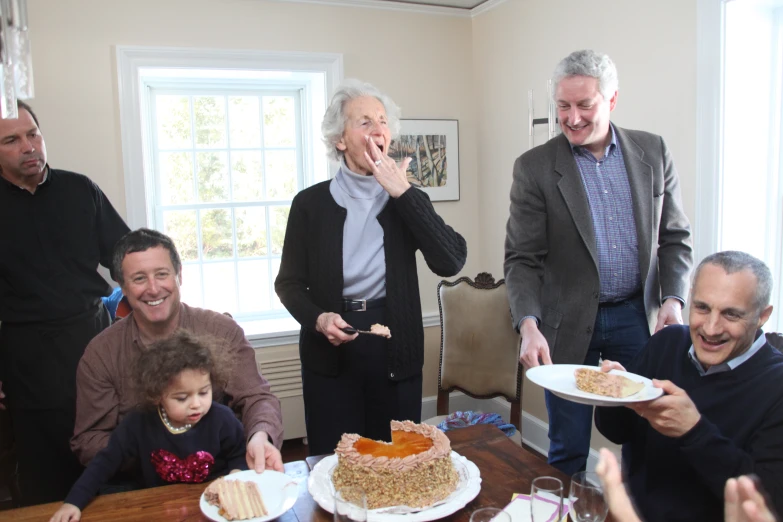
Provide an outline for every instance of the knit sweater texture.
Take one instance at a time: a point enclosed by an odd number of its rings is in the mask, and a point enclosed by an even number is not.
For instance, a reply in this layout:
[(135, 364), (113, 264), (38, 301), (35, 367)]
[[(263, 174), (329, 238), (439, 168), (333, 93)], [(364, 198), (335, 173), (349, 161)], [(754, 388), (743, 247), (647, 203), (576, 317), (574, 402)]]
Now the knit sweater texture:
[[(340, 348), (331, 345), (325, 336), (315, 330), (318, 315), (325, 312), (340, 313), (343, 288), (343, 230), (347, 212), (334, 201), (327, 181), (303, 190), (293, 200), (288, 222), (280, 270), (274, 286), (283, 304), (300, 324), (300, 357), (302, 364), (312, 371), (331, 376), (338, 374)], [(377, 218), (383, 230), (386, 265), (386, 318), (393, 337), (389, 341), (388, 377), (392, 380), (402, 380), (420, 373), (423, 365), (423, 326), (415, 252), (420, 249), (429, 268), (436, 274), (443, 277), (455, 276), (462, 268), (467, 258), (466, 241), (437, 215), (427, 195), (413, 186), (397, 199), (391, 197)]]

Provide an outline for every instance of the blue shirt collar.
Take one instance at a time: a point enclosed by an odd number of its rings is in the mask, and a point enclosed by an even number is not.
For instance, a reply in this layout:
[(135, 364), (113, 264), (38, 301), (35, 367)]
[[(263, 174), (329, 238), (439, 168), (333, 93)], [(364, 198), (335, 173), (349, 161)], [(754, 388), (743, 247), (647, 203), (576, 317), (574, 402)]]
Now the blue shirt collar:
[[(613, 154), (616, 150), (618, 145), (616, 132), (614, 126), (610, 123), (611, 141), (607, 146), (604, 152), (604, 157), (608, 157)], [(593, 156), (591, 152), (585, 148), (581, 146), (575, 146), (569, 142), (569, 146), (571, 147), (572, 153), (577, 154), (588, 154), (591, 156)]]
[(762, 330), (758, 330), (756, 339), (747, 351), (740, 355), (722, 363), (711, 367), (705, 370), (703, 365), (697, 359), (694, 346), (691, 344), (688, 354), (691, 361), (702, 376), (710, 375), (735, 369), (743, 363), (750, 359), (754, 355), (766, 344), (766, 338)]

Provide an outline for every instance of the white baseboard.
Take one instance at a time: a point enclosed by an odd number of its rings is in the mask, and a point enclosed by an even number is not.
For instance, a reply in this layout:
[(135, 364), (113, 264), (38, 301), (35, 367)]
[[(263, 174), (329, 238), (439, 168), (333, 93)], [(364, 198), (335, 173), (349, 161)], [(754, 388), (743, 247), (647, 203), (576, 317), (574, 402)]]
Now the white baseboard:
[[(498, 398), (482, 400), (470, 397), (460, 392), (451, 392), (449, 400), (449, 412), (462, 411), (478, 411), (499, 413), (504, 420), (508, 421), (510, 412), (510, 403), (502, 398)], [(543, 455), (547, 456), (549, 447), (548, 430), (548, 423), (524, 411), (522, 411), (522, 438), (523, 442)], [(427, 419), (436, 416), (437, 406), (437, 397), (424, 397), (422, 403), (422, 419)], [(599, 454), (595, 449), (591, 448), (587, 463), (587, 471), (594, 471), (598, 462)]]

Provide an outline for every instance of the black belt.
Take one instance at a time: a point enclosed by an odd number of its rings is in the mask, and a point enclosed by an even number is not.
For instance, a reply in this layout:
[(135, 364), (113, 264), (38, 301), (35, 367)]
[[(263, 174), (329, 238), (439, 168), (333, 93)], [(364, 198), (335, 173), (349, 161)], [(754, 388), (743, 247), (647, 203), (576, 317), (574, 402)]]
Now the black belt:
[(643, 298), (642, 292), (637, 292), (637, 293), (625, 299), (609, 302), (602, 302), (598, 305), (601, 307), (615, 307), (634, 300)]
[(343, 299), (342, 304), (342, 311), (346, 312), (351, 311), (367, 311), (365, 310), (385, 307), (386, 301), (385, 297), (381, 298), (366, 300), (357, 300)]

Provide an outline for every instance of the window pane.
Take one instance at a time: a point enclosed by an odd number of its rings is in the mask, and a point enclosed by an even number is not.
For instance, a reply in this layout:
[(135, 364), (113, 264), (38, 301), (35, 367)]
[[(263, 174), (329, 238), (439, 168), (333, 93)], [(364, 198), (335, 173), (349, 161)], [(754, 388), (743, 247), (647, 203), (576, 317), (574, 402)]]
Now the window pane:
[(224, 263), (206, 263), (203, 265), (204, 277), (204, 307), (222, 313), (228, 312), (232, 314), (236, 314), (236, 291), (237, 287), (234, 273), (235, 267), (234, 261)]
[(272, 254), (281, 254), (284, 240), (285, 232), (288, 216), (290, 210), (290, 206), (276, 206), (272, 207), (269, 207), (270, 219), (270, 225), (272, 249)]
[(289, 151), (266, 151), (266, 173), (267, 193), (268, 199), (292, 199), (297, 192), (297, 182), (296, 151), (293, 150)]
[(189, 261), (198, 261), (198, 256), (196, 215), (195, 211), (165, 211), (163, 215), (164, 227), (164, 233), (172, 238), (183, 263)]
[(264, 121), (264, 138), (265, 146), (270, 147), (294, 147), (296, 144), (296, 117), (294, 101), (294, 97), (282, 96), (265, 96), (263, 99)]
[(231, 152), (231, 172), (233, 187), (233, 199), (236, 201), (261, 201), (263, 198), (263, 184), (262, 155), (262, 151)]
[(239, 291), (239, 312), (246, 313), (260, 312), (270, 310), (270, 284), (268, 272), (268, 261), (264, 260), (257, 261), (246, 261), (238, 263), (239, 277), (240, 282)]
[(189, 96), (165, 95), (155, 96), (157, 128), (157, 144), (159, 149), (171, 149), (190, 148), (192, 144)]
[(195, 142), (197, 148), (219, 148), (226, 147), (226, 141), (225, 130), (226, 126), (225, 117), (225, 98), (222, 96), (193, 96), (196, 138)]
[(230, 212), (226, 209), (201, 210), (201, 222), (202, 254), (205, 259), (220, 259), (233, 257), (232, 238), (232, 225), (230, 216)]
[(229, 179), (227, 167), (226, 152), (201, 152), (196, 153), (199, 202), (220, 202), (229, 200)]
[[(276, 258), (271, 261), (272, 267), (272, 271), (271, 280), (274, 282), (278, 275), (281, 263), (281, 258)], [(285, 309), (281, 302), (276, 292), (272, 292), (272, 305), (273, 309), (278, 310)]]
[(267, 241), (265, 211), (264, 207), (256, 207), (252, 208), (235, 209), (237, 240), (237, 252), (239, 257), (254, 257), (267, 255)]
[(201, 264), (184, 264), (182, 270), (182, 276), (181, 297), (182, 301), (191, 306), (204, 307), (202, 296)]
[(229, 97), (230, 144), (232, 148), (256, 148), (261, 147), (261, 126), (259, 112), (259, 98), (253, 96)]
[(193, 169), (192, 156), (189, 152), (169, 153), (164, 152), (160, 154), (161, 197), (161, 203), (165, 205), (190, 203), (194, 201)]

